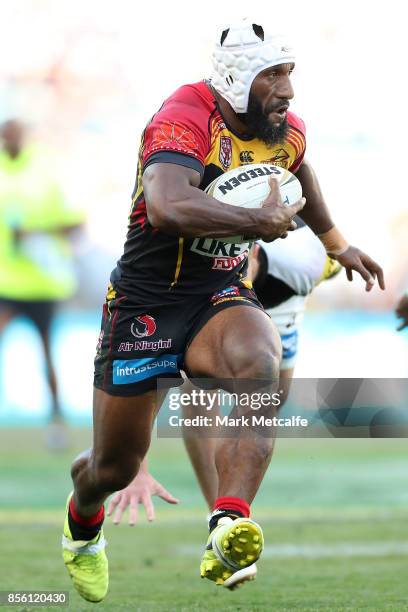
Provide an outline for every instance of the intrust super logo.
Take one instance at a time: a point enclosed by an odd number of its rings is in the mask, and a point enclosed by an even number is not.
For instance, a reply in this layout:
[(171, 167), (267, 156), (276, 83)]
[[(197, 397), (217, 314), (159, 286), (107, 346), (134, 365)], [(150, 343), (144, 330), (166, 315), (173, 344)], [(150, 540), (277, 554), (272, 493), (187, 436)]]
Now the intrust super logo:
[(132, 360), (114, 360), (112, 367), (112, 378), (115, 385), (129, 384), (137, 382), (166, 373), (175, 374), (179, 373), (179, 365), (183, 354), (171, 355), (173, 354), (164, 354), (158, 357), (154, 357)]

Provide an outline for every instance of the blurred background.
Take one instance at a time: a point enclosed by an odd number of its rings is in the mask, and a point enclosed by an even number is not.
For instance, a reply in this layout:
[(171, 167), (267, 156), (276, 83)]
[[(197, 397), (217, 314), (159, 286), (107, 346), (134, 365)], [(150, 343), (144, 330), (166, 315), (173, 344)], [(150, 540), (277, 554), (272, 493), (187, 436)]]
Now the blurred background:
[[(55, 176), (70, 208), (84, 213), (85, 229), (73, 238), (74, 260), (80, 289), (54, 319), (51, 343), (59, 376), (62, 410), (72, 422), (89, 421), (93, 356), (99, 322), (99, 311), (110, 272), (122, 251), (141, 130), (166, 97), (181, 84), (198, 80), (211, 73), (209, 57), (216, 27), (231, 17), (227, 2), (222, 9), (210, 0), (201, 11), (199, 29), (187, 3), (177, 2), (177, 17), (171, 5), (161, 9), (160, 20), (148, 6), (120, 0), (115, 5), (87, 0), (79, 5), (62, 1), (42, 0), (2, 2), (0, 74), (0, 121), (18, 117), (27, 126), (29, 143), (52, 155)], [(386, 16), (379, 5), (366, 2), (329, 6), (321, 2), (294, 2), (268, 19), (279, 30), (289, 32), (297, 50), (297, 66), (293, 77), (296, 97), (291, 107), (307, 122), (309, 158), (314, 165), (337, 224), (352, 242), (368, 252), (384, 266), (388, 291), (365, 294), (361, 280), (349, 284), (344, 275), (318, 288), (312, 297), (301, 340), (297, 376), (407, 376), (407, 334), (396, 334), (393, 310), (397, 299), (408, 284), (408, 199), (394, 170), (403, 164), (408, 127), (400, 117), (408, 102), (408, 86), (400, 71), (400, 59), (404, 53), (404, 19), (398, 19), (399, 3), (390, 1)], [(42, 377), (35, 332), (21, 320), (7, 327), (1, 342), (2, 365), (0, 422), (43, 420), (49, 408), (48, 391)], [(24, 345), (25, 386), (18, 385), (20, 371), (14, 366)], [(245, 2), (234, 2), (234, 14), (246, 14)], [(258, 13), (265, 21), (264, 5), (260, 2)]]
[[(47, 162), (48, 174), (59, 188), (66, 216), (83, 225), (69, 237), (70, 259), (79, 289), (68, 292), (51, 324), (50, 341), (62, 415), (72, 427), (72, 447), (49, 461), (39, 426), (48, 423), (53, 407), (40, 340), (35, 328), (24, 317), (12, 321), (0, 335), (0, 527), (4, 530), (3, 550), (15, 551), (20, 529), (33, 524), (39, 547), (52, 535), (47, 561), (44, 554), (31, 573), (21, 548), (17, 569), (8, 572), (7, 588), (69, 585), (53, 567), (62, 505), (69, 486), (68, 466), (75, 452), (90, 445), (93, 359), (99, 331), (100, 311), (111, 269), (121, 253), (136, 170), (140, 133), (151, 116), (177, 86), (210, 76), (210, 52), (216, 29), (231, 17), (247, 15), (247, 2), (207, 0), (197, 6), (185, 1), (156, 5), (131, 1), (4, 0), (0, 9), (0, 123), (17, 118), (26, 128), (27, 145)], [(396, 332), (395, 304), (408, 285), (408, 197), (398, 173), (404, 174), (408, 125), (403, 114), (408, 105), (408, 83), (402, 66), (406, 53), (406, 23), (401, 2), (344, 1), (340, 3), (292, 0), (288, 5), (259, 2), (255, 14), (291, 35), (298, 57), (293, 79), (296, 97), (291, 107), (307, 122), (307, 155), (315, 168), (336, 222), (348, 239), (373, 256), (385, 269), (387, 290), (365, 293), (363, 281), (347, 282), (345, 273), (315, 289), (301, 330), (297, 377), (408, 377), (408, 332)], [(342, 585), (349, 578), (348, 605), (354, 610), (353, 589), (374, 596), (379, 588), (402, 611), (406, 595), (395, 582), (401, 558), (408, 553), (407, 543), (397, 547), (407, 510), (406, 441), (318, 441), (287, 441), (278, 452), (276, 468), (265, 482), (258, 506), (266, 518), (273, 504), (275, 518), (268, 528), (282, 549), (269, 551), (279, 561), (268, 568), (277, 580), (277, 604), (283, 611), (288, 568), (305, 576), (303, 583), (292, 583), (290, 610), (296, 609), (297, 597), (324, 605), (326, 590), (312, 590), (318, 575), (325, 575), (327, 590), (345, 598)], [(153, 466), (163, 482), (185, 505), (178, 510), (159, 509), (160, 521), (182, 520), (196, 543), (194, 509), (205, 510), (179, 440), (165, 441), (153, 457)], [(349, 577), (347, 541), (362, 541), (361, 558), (376, 557), (371, 578)], [(141, 574), (160, 569), (152, 553), (146, 553), (136, 569)], [(118, 569), (135, 561), (127, 552), (121, 561), (117, 550), (113, 562)], [(260, 590), (260, 609), (273, 609), (267, 593)], [(167, 535), (159, 520), (155, 532), (161, 543)], [(183, 554), (189, 563), (197, 550), (186, 547)], [(165, 609), (170, 590), (153, 609)], [(285, 547), (287, 542), (306, 546), (302, 551)], [(316, 546), (318, 542), (333, 546), (328, 552)], [(317, 560), (313, 567), (304, 564), (307, 557)], [(325, 562), (326, 556), (337, 556), (331, 565)], [(125, 528), (118, 539), (127, 537)]]

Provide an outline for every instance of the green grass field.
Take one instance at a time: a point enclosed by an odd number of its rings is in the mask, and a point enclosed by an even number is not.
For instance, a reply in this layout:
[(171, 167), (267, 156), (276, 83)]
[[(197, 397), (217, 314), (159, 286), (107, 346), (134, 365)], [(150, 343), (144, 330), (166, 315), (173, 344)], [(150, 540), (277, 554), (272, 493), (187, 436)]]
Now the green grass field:
[[(232, 593), (198, 578), (199, 559), (207, 534), (205, 518), (206, 509), (197, 488), (181, 442), (177, 440), (155, 440), (151, 455), (151, 472), (182, 501), (176, 508), (157, 501), (157, 522), (148, 525), (141, 510), (139, 524), (132, 529), (125, 524), (115, 527), (107, 522), (106, 533), (111, 571), (111, 590), (105, 601), (97, 606), (83, 602), (73, 589), (60, 557), (60, 539), (65, 499), (70, 487), (69, 464), (76, 453), (89, 445), (90, 431), (75, 430), (75, 446), (67, 453), (52, 456), (43, 449), (43, 434), (41, 430), (2, 429), (0, 433), (0, 543), (1, 557), (0, 590), (70, 590), (70, 610), (151, 611), (261, 611), (270, 610), (285, 611), (408, 610), (408, 468), (406, 440), (344, 440), (316, 439), (279, 441), (272, 465), (253, 508), (253, 517), (260, 520), (265, 532), (266, 545), (257, 580)], [(29, 610), (22, 607), (4, 608), (12, 610)]]

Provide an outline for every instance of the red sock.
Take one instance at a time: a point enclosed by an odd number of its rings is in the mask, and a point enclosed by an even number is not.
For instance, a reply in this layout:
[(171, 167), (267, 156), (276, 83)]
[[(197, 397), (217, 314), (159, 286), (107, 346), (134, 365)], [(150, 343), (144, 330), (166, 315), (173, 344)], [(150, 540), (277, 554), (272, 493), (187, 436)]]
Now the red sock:
[(250, 507), (248, 503), (244, 499), (236, 497), (221, 497), (217, 498), (214, 506), (214, 510), (224, 510), (235, 511), (239, 513), (243, 517), (250, 517)]
[(79, 514), (77, 512), (74, 505), (73, 496), (70, 501), (69, 507), (69, 511), (72, 518), (75, 522), (84, 527), (92, 527), (100, 523), (104, 520), (104, 505), (93, 515), (89, 517), (83, 517)]

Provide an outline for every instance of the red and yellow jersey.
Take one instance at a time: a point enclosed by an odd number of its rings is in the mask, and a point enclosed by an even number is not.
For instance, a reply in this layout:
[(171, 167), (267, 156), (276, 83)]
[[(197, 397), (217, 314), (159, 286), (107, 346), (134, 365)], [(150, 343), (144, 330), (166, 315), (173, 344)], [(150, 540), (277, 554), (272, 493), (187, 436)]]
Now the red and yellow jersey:
[(227, 171), (249, 163), (275, 164), (296, 172), (302, 162), (306, 147), (304, 122), (292, 113), (288, 112), (288, 132), (284, 142), (270, 148), (257, 138), (237, 134), (226, 122), (220, 112), (215, 98), (208, 83), (204, 81), (195, 84), (183, 86), (167, 99), (146, 127), (141, 139), (138, 168), (124, 252), (111, 278), (114, 285), (120, 290), (121, 285), (145, 303), (162, 291), (166, 291), (169, 299), (213, 292), (245, 276), (249, 244), (227, 244), (216, 239), (206, 238), (187, 239), (171, 237), (152, 227), (148, 221), (142, 183), (142, 173), (152, 163), (171, 163), (189, 167), (200, 173), (201, 178), (200, 189), (204, 190), (214, 179)]

